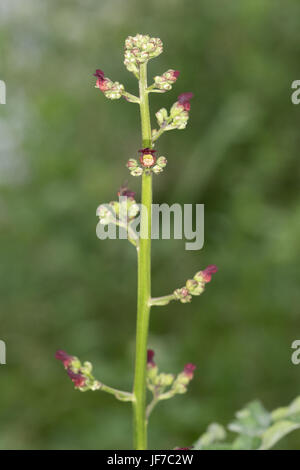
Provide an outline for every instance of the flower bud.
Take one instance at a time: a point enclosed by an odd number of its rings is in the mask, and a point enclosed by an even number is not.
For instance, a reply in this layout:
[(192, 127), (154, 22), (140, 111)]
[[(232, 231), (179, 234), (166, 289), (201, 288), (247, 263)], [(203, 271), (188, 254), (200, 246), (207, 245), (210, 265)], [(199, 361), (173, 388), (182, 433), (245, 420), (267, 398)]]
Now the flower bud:
[(174, 291), (174, 295), (176, 299), (181, 301), (183, 303), (187, 303), (191, 302), (192, 298), (192, 297), (189, 293), (188, 289), (185, 287), (181, 287), (183, 288), (179, 288)]
[(138, 167), (134, 169), (130, 172), (132, 176), (141, 176), (143, 172), (143, 169), (140, 167)]
[(162, 169), (159, 165), (155, 165), (152, 169), (155, 174), (158, 174), (162, 172), (163, 171), (163, 167)]
[(102, 225), (106, 225), (114, 221), (116, 212), (115, 208), (111, 205), (115, 203), (110, 203), (109, 205), (105, 204), (101, 204), (96, 210), (96, 214), (99, 218), (99, 220)]
[(138, 205), (134, 200), (128, 207), (128, 218), (133, 219), (131, 218), (135, 218), (138, 214), (140, 210)]
[(162, 52), (163, 48), (162, 41), (158, 38), (152, 38), (148, 35), (137, 34), (135, 37), (129, 36), (125, 41), (125, 46), (124, 63), (128, 70), (138, 75), (139, 71), (140, 64), (144, 63), (153, 58), (158, 56)]
[(153, 359), (155, 354), (155, 352), (153, 350), (149, 349), (147, 351), (147, 368), (151, 368), (156, 366), (156, 364)]
[(165, 387), (169, 386), (173, 383), (174, 379), (174, 375), (172, 374), (160, 373), (156, 378), (154, 382), (157, 386)]
[(123, 94), (124, 90), (124, 86), (118, 82), (112, 82), (109, 78), (105, 77), (103, 70), (97, 69), (94, 75), (98, 78), (97, 79), (95, 87), (100, 89), (105, 95), (108, 99), (120, 99)]
[(66, 369), (71, 365), (73, 361), (77, 359), (75, 356), (72, 356), (66, 353), (65, 351), (61, 350), (57, 350), (55, 356), (55, 358), (62, 362), (64, 366)]
[(131, 160), (130, 158), (126, 164), (127, 168), (131, 170), (136, 168), (138, 165), (138, 163), (136, 159), (131, 158)]
[(67, 372), (70, 378), (74, 384), (75, 388), (79, 388), (80, 389), (86, 386), (86, 378), (80, 373), (76, 373), (74, 372), (70, 369), (68, 369)]
[(162, 75), (161, 76), (157, 76), (154, 78), (154, 82), (157, 88), (161, 90), (166, 91), (170, 90), (172, 88), (172, 84), (176, 81), (179, 75), (179, 71), (174, 70), (170, 69)]
[(167, 163), (167, 159), (163, 156), (160, 156), (157, 160), (157, 165), (161, 167), (162, 168), (166, 167)]
[(194, 279), (198, 281), (198, 282), (207, 283), (211, 281), (212, 275), (218, 271), (218, 269), (216, 265), (210, 265), (202, 271), (199, 271), (199, 272), (195, 274)]
[(195, 295), (200, 295), (204, 290), (204, 284), (194, 279), (191, 279), (186, 282), (186, 286), (190, 294)]
[(190, 279), (186, 281), (186, 286), (189, 292), (192, 292), (196, 287), (197, 289), (198, 283), (196, 280)]
[(159, 126), (161, 126), (167, 121), (168, 117), (168, 113), (166, 109), (164, 108), (162, 108), (158, 111), (157, 111), (155, 115), (157, 119)]
[(190, 380), (194, 379), (193, 378), (194, 372), (196, 368), (196, 366), (195, 365), (191, 363), (187, 363), (184, 367), (184, 369), (183, 374)]
[(187, 93), (182, 93), (182, 94), (178, 96), (178, 102), (177, 102), (185, 111), (189, 111), (191, 106), (190, 104), (190, 100), (192, 99), (194, 95), (190, 92), (185, 92)]

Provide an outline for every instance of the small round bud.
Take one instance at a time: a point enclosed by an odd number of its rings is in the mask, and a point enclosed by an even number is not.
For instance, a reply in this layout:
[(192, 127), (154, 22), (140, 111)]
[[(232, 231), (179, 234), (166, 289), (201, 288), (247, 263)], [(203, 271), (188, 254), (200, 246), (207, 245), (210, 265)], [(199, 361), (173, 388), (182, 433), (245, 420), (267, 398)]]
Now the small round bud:
[(131, 204), (128, 209), (128, 216), (129, 218), (133, 218), (136, 217), (139, 212), (139, 208), (138, 204), (136, 204), (135, 202)]
[(168, 113), (166, 109), (164, 108), (162, 108), (158, 111), (157, 111), (155, 115), (157, 119), (157, 121), (160, 127), (166, 120), (167, 122), (168, 117)]
[(131, 158), (131, 159), (128, 160), (126, 164), (127, 168), (131, 170), (132, 169), (136, 168), (138, 165), (138, 163), (136, 159)]
[(163, 156), (160, 156), (157, 161), (157, 165), (161, 167), (162, 168), (166, 167), (167, 163), (167, 159)]
[(143, 172), (143, 169), (140, 167), (138, 167), (134, 169), (130, 172), (132, 176), (141, 176)]
[(198, 286), (198, 282), (197, 281), (193, 279), (190, 279), (186, 281), (186, 286), (189, 292), (192, 293), (194, 289), (195, 290)]
[(155, 174), (158, 174), (162, 172), (163, 171), (163, 167), (162, 169), (159, 165), (155, 165), (152, 169)]
[(186, 287), (182, 287), (182, 288), (177, 289), (174, 291), (174, 295), (176, 299), (181, 301), (183, 303), (189, 303), (192, 299), (192, 297)]

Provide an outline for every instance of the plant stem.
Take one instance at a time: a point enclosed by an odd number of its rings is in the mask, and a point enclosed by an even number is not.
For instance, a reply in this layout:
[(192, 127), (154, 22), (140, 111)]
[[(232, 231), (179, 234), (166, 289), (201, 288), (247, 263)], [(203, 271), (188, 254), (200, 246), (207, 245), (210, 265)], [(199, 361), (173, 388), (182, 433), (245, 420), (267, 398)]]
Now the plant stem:
[[(134, 397), (133, 405), (134, 421), (134, 444), (136, 450), (145, 450), (147, 446), (146, 394), (146, 369), (147, 347), (150, 308), (149, 301), (151, 297), (151, 218), (152, 196), (152, 174), (144, 172), (142, 176), (142, 185), (140, 233), (140, 240), (137, 252), (138, 254), (138, 276), (137, 309), (136, 346), (135, 369), (134, 387), (133, 391)], [(140, 90), (140, 108), (142, 135), (142, 144), (143, 148), (152, 147), (151, 134), (151, 128), (148, 95), (147, 90), (147, 64), (145, 63), (140, 66), (139, 92)]]
[(174, 294), (172, 294), (168, 295), (154, 298), (151, 298), (149, 301), (150, 306), (162, 306), (167, 305), (170, 301), (175, 300), (176, 300), (176, 298)]
[(133, 394), (116, 389), (115, 389), (104, 384), (100, 382), (99, 385), (99, 390), (113, 395), (119, 400), (122, 401), (133, 401)]

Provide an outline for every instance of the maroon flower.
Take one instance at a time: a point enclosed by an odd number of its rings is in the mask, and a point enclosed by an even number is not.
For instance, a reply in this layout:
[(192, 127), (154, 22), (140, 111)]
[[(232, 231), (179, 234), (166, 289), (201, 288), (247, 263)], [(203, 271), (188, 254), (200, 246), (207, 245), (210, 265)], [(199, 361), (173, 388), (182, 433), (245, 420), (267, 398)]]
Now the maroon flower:
[(73, 372), (71, 369), (68, 369), (67, 372), (73, 383), (76, 388), (84, 387), (86, 379), (82, 374)]
[(97, 69), (95, 73), (93, 74), (96, 78), (97, 76), (96, 87), (97, 87), (103, 92), (107, 90), (108, 88), (108, 84), (110, 81), (110, 80), (106, 78), (103, 71), (99, 69)]
[(191, 106), (190, 104), (190, 100), (193, 98), (194, 94), (190, 92), (185, 92), (187, 93), (183, 93), (178, 96), (178, 103), (183, 107), (185, 111), (189, 111)]
[(196, 367), (195, 365), (191, 363), (187, 363), (184, 367), (184, 372), (183, 370), (184, 375), (188, 377), (190, 381), (193, 378), (193, 374)]
[(68, 355), (65, 351), (61, 350), (57, 350), (55, 356), (56, 359), (60, 360), (63, 364), (65, 368), (68, 368), (73, 360), (75, 359), (74, 356)]
[(176, 81), (178, 77), (180, 74), (181, 73), (177, 70), (172, 70), (171, 75), (172, 75), (172, 79), (175, 81)]
[(155, 164), (156, 160), (156, 155), (155, 157), (156, 150), (148, 148), (144, 148), (139, 150), (139, 153), (141, 153), (140, 160), (141, 164), (145, 167), (151, 167)]
[(120, 188), (117, 194), (120, 197), (126, 197), (134, 199), (136, 193), (133, 191), (127, 188), (127, 186), (126, 184)]
[(202, 271), (202, 274), (204, 282), (207, 283), (211, 281), (212, 275), (218, 271), (218, 267), (215, 265), (210, 265)]
[(155, 354), (156, 353), (152, 350), (150, 349), (148, 350), (147, 351), (147, 366), (150, 367), (155, 367), (156, 365), (156, 364), (153, 359)]

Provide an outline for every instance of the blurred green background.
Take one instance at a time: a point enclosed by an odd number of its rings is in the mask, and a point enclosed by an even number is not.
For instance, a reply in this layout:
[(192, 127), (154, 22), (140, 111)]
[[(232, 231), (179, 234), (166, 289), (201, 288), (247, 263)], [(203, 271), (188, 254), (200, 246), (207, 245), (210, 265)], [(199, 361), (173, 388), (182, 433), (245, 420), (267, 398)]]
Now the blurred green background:
[[(167, 171), (154, 178), (155, 203), (205, 203), (205, 247), (199, 252), (185, 251), (185, 241), (153, 241), (153, 295), (164, 295), (183, 284), (190, 275), (209, 264), (218, 264), (219, 270), (203, 296), (186, 305), (174, 303), (152, 310), (150, 344), (162, 371), (178, 373), (186, 362), (197, 363), (197, 372), (188, 393), (161, 404), (152, 415), (150, 430), (150, 447), (162, 449), (190, 445), (213, 420), (226, 425), (236, 411), (252, 399), (260, 398), (269, 410), (287, 404), (300, 393), (300, 366), (291, 365), (291, 342), (300, 337), (299, 296), (300, 197), (299, 184), (300, 107), (291, 104), (291, 82), (300, 78), (299, 55), (300, 3), (292, 0), (152, 0), (148, 2), (137, 0), (2, 0), (0, 7), (0, 78), (7, 84), (7, 104), (0, 107), (0, 275), (1, 309), (0, 338), (7, 343), (7, 365), (0, 366), (0, 449), (125, 449), (131, 448), (131, 405), (118, 402), (108, 394), (76, 392), (53, 353), (60, 348), (93, 363), (97, 377), (112, 386), (130, 390), (133, 374), (136, 297), (136, 252), (125, 240), (101, 241), (95, 235), (97, 205), (115, 199), (117, 190), (125, 180), (140, 195), (140, 178), (130, 177), (124, 163), (140, 149), (139, 108), (122, 100), (111, 102), (95, 89), (94, 70), (101, 67), (110, 78), (124, 83), (128, 91), (136, 93), (136, 80), (123, 66), (123, 46), (125, 38), (138, 32), (162, 38), (165, 52), (148, 65), (152, 77), (174, 67), (182, 72), (171, 92), (151, 97), (152, 113), (163, 106), (170, 107), (180, 92), (191, 91), (195, 94), (187, 130), (168, 132), (158, 142), (157, 149), (170, 160)], [(284, 439), (277, 448), (300, 448), (299, 432)]]

